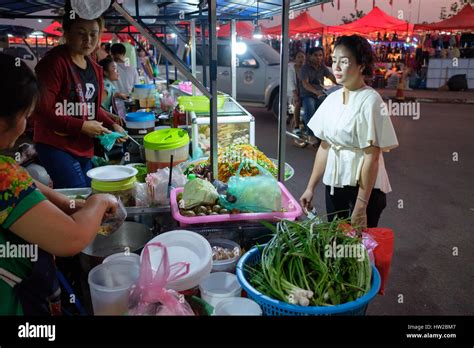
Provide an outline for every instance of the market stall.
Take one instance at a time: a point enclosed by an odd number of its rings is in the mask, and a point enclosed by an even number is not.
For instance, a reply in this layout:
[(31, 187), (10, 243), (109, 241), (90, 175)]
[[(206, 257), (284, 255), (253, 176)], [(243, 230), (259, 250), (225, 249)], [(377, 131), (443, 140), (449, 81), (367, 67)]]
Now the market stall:
[(458, 87), (453, 90), (459, 90), (467, 87), (470, 89), (474, 88), (474, 66), (472, 40), (465, 40), (462, 35), (474, 32), (474, 10), (472, 6), (467, 4), (455, 15), (439, 22), (428, 24), (419, 24), (415, 25), (415, 30), (422, 33), (422, 55), (423, 65), (427, 66), (427, 81), (426, 86), (429, 88), (438, 88), (447, 84), (450, 79), (454, 77), (462, 80)]

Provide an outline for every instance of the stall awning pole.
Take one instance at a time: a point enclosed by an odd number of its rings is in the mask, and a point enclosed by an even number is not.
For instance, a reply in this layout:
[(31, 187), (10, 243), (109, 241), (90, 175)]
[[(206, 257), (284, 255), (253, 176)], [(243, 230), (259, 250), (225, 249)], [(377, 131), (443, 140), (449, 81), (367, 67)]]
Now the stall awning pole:
[[(195, 78), (196, 76), (196, 20), (192, 18), (191, 23), (191, 60), (192, 74)], [(196, 88), (193, 83), (192, 90), (192, 94), (196, 96)]]
[(280, 182), (284, 182), (285, 176), (285, 164), (286, 158), (285, 154), (286, 148), (286, 124), (287, 102), (287, 78), (288, 72), (289, 50), (289, 38), (288, 34), (289, 30), (289, 18), (290, 0), (283, 0), (282, 19), (282, 38), (280, 56), (280, 79), (279, 102), (279, 127), (278, 150), (278, 179)]
[(237, 78), (236, 73), (237, 60), (236, 51), (236, 45), (237, 41), (236, 34), (236, 22), (235, 20), (231, 20), (231, 79), (232, 87), (231, 91), (232, 98), (237, 99), (237, 93), (236, 82)]
[(207, 0), (208, 7), (209, 29), (209, 68), (210, 76), (209, 83), (211, 96), (210, 101), (210, 108), (211, 154), (212, 177), (216, 179), (218, 178), (218, 151), (217, 114), (217, 48), (216, 25), (216, 0)]
[(205, 96), (210, 97), (210, 93), (192, 74), (188, 67), (186, 67), (180, 59), (174, 55), (172, 51), (168, 49), (165, 45), (152, 34), (144, 29), (142, 25), (137, 22), (121, 5), (114, 1), (112, 7), (120, 14), (132, 25), (151, 43), (156, 47), (165, 58), (178, 67), (182, 74), (198, 88)]

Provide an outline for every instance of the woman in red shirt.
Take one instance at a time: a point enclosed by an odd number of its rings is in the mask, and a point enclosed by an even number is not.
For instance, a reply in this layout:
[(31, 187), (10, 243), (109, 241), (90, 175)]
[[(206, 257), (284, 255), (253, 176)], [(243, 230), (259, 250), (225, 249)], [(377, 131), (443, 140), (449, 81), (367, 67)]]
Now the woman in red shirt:
[[(34, 139), (39, 159), (51, 177), (55, 188), (74, 188), (90, 186), (90, 180), (85, 173), (92, 168), (91, 158), (94, 154), (94, 137), (113, 131), (124, 133), (123, 128), (112, 120), (100, 106), (102, 101), (103, 79), (102, 70), (89, 56), (97, 46), (100, 31), (99, 20), (85, 20), (78, 17), (71, 19), (66, 8), (66, 14), (63, 20), (63, 27), (66, 43), (51, 50), (38, 64), (35, 70), (41, 86), (41, 95), (34, 114)], [(126, 141), (124, 137), (120, 142)]]

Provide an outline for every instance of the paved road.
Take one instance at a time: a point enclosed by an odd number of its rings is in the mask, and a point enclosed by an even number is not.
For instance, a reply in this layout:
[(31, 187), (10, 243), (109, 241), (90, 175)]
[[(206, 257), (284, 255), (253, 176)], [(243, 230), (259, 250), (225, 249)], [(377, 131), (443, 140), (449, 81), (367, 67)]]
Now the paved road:
[[(474, 105), (422, 104), (420, 120), (404, 117), (392, 118), (401, 146), (384, 156), (393, 191), (387, 197), (387, 207), (382, 216), (379, 226), (392, 228), (395, 232), (395, 250), (389, 282), (384, 296), (378, 296), (369, 307), (368, 314), (377, 315), (474, 315), (474, 303), (472, 296), (474, 273), (474, 152), (473, 140), (474, 120)], [(296, 170), (295, 177), (286, 184), (297, 199), (304, 190), (312, 168), (315, 150), (310, 148), (302, 149), (287, 144), (287, 160)], [(249, 107), (249, 111), (256, 117), (256, 145), (269, 156), (276, 158), (277, 148), (277, 124), (271, 113), (262, 108)], [(322, 187), (318, 187), (316, 194), (316, 207), (321, 213), (325, 213)], [(403, 208), (399, 208), (399, 200), (403, 201)], [(453, 153), (457, 153), (458, 158), (453, 160)]]

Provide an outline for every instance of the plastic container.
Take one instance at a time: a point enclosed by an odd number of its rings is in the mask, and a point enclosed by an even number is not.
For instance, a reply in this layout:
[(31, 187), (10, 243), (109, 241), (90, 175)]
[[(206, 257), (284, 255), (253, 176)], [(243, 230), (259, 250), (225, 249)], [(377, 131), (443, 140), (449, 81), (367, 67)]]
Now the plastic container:
[(217, 316), (233, 315), (240, 316), (262, 316), (262, 310), (260, 306), (256, 302), (251, 300), (247, 298), (230, 298), (221, 301), (217, 304), (214, 310), (214, 315)]
[(239, 255), (225, 260), (213, 260), (212, 272), (224, 272), (235, 273), (236, 266), (238, 261), (240, 257), (240, 246), (232, 240), (224, 239), (210, 239), (209, 242), (212, 248), (217, 247), (221, 247), (233, 251), (237, 247), (239, 251)]
[[(205, 96), (179, 96), (178, 99), (178, 104), (181, 109), (185, 111), (192, 111), (198, 113), (210, 112), (210, 100)], [(221, 95), (218, 95), (217, 102), (217, 106), (218, 110), (222, 110), (224, 108), (225, 100), (225, 96)]]
[(228, 298), (239, 297), (241, 296), (242, 289), (237, 279), (236, 275), (226, 272), (215, 272), (217, 273), (212, 273), (202, 280), (199, 286), (200, 291), (202, 299), (209, 304), (214, 307), (221, 301)]
[(287, 212), (256, 213), (224, 214), (192, 217), (186, 217), (180, 214), (179, 207), (177, 201), (177, 195), (183, 191), (183, 188), (176, 188), (170, 191), (171, 212), (174, 219), (179, 222), (180, 226), (184, 226), (196, 224), (205, 224), (222, 222), (245, 221), (263, 220), (270, 221), (276, 221), (281, 219), (285, 219), (293, 221), (303, 214), (302, 209), (300, 205), (283, 184), (279, 182), (282, 193), (282, 206)]
[(92, 304), (94, 315), (123, 315), (127, 313), (128, 309), (128, 305), (129, 291), (131, 287), (137, 280), (139, 276), (139, 265), (133, 262), (121, 261), (111, 261), (99, 265), (95, 267), (89, 272), (88, 279)]
[(173, 155), (173, 166), (177, 165), (189, 159), (189, 145), (190, 139), (186, 130), (173, 128), (168, 128), (155, 131), (148, 134), (144, 137), (144, 141), (145, 155), (147, 164), (148, 172), (153, 173), (160, 169), (165, 168), (170, 166), (171, 155)]
[(156, 88), (154, 84), (138, 84), (133, 87), (135, 88), (134, 89), (132, 95), (133, 98), (139, 101), (139, 104), (141, 108), (150, 108), (155, 107), (156, 103), (155, 100), (156, 92)]
[[(176, 230), (160, 234), (148, 242), (155, 243), (159, 242), (166, 246), (167, 248), (170, 265), (179, 262), (189, 262), (190, 265), (188, 274), (176, 280), (172, 281), (167, 284), (167, 288), (182, 292), (186, 290), (193, 289), (199, 285), (203, 278), (210, 274), (212, 267), (212, 251), (209, 242), (202, 236), (194, 232), (182, 230)], [(161, 249), (155, 248), (150, 248), (151, 265), (155, 271), (162, 260), (162, 254)]]
[(121, 252), (120, 253), (116, 253), (109, 256), (104, 259), (102, 263), (107, 263), (113, 261), (122, 261), (136, 263), (134, 264), (140, 265), (140, 257), (139, 255), (132, 252), (127, 253)]
[(91, 183), (92, 193), (108, 193), (113, 195), (121, 199), (122, 203), (127, 207), (132, 207), (136, 205), (135, 196), (135, 187), (137, 180), (135, 176), (134, 177), (127, 179), (119, 181), (106, 181), (92, 180)]
[[(380, 288), (381, 282), (379, 273), (374, 265), (372, 265), (372, 273), (371, 288), (368, 293), (354, 301), (348, 302), (343, 304), (330, 306), (301, 306), (289, 304), (269, 297), (261, 293), (251, 286), (247, 279), (247, 273), (246, 266), (250, 266), (254, 265), (258, 262), (260, 262), (261, 256), (259, 248), (255, 247), (242, 256), (238, 263), (236, 272), (238, 280), (242, 287), (246, 292), (248, 297), (256, 302), (262, 307), (264, 315), (275, 316), (297, 316), (310, 315), (314, 316), (325, 315), (337, 315), (356, 316), (365, 315), (366, 310), (370, 301), (376, 296)], [(261, 248), (266, 247), (263, 244)]]
[(155, 126), (155, 117), (154, 113), (144, 112), (135, 112), (133, 113), (128, 113), (125, 119), (127, 128), (129, 132), (129, 135), (139, 135), (143, 136), (153, 131)]

